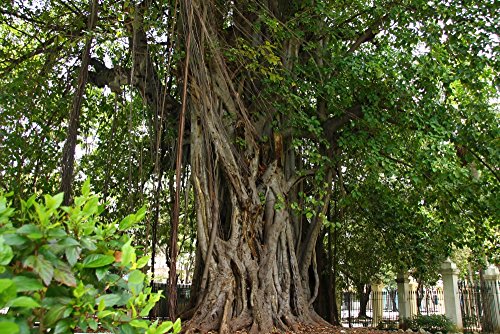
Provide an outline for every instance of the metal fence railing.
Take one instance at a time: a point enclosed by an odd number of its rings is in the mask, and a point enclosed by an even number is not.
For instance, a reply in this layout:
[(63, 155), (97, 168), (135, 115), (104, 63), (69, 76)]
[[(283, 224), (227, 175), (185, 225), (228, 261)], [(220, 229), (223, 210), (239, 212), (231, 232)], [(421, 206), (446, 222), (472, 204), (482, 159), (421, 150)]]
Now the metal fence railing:
[(384, 290), (380, 292), (376, 292), (372, 291), (369, 295), (359, 293), (352, 291), (343, 292), (341, 310), (341, 322), (344, 327), (369, 327), (374, 325), (373, 321), (374, 317), (373, 311), (375, 303), (382, 307), (381, 318), (377, 322), (397, 322), (399, 318), (397, 295), (397, 290), (392, 289), (390, 290)]
[(480, 332), (490, 333), (494, 332), (494, 324), (499, 322), (500, 315), (498, 311), (500, 308), (499, 301), (500, 281), (488, 281), (481, 284), (472, 284), (468, 282), (459, 282), (459, 290), (460, 302), (464, 332)]
[(442, 287), (426, 287), (421, 289), (414, 292), (410, 292), (416, 295), (409, 301), (415, 301), (417, 308), (417, 314), (422, 315), (426, 315), (445, 314), (444, 301), (444, 295)]
[[(344, 292), (342, 298), (341, 317), (343, 326), (348, 327), (359, 327), (378, 326), (383, 328), (392, 329), (397, 328), (397, 323), (399, 320), (398, 293), (397, 289), (385, 289), (382, 291), (372, 291), (368, 297), (353, 291)], [(410, 308), (410, 314), (415, 315), (424, 315), (445, 314), (443, 289), (436, 287), (425, 287), (417, 290), (408, 292), (406, 299)], [(374, 305), (378, 305), (378, 315), (374, 315)]]

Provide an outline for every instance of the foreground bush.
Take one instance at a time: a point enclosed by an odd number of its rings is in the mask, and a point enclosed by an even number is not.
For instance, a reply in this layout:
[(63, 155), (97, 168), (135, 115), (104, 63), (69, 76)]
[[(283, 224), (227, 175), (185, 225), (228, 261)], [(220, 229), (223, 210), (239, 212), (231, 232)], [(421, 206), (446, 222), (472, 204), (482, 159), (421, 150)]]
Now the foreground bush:
[(53, 196), (45, 195), (43, 203), (37, 202), (34, 196), (20, 203), (20, 208), (13, 208), (7, 197), (0, 194), (0, 308), (8, 308), (8, 313), (0, 315), (0, 334), (48, 333), (72, 333), (77, 328), (85, 332), (88, 328), (96, 330), (99, 325), (114, 333), (165, 333), (171, 331), (180, 332), (180, 322), (153, 323), (144, 319), (160, 298), (161, 293), (152, 293), (148, 284), (149, 278), (140, 270), (148, 263), (149, 257), (138, 258), (129, 234), (145, 216), (145, 208), (126, 217), (119, 223), (104, 223), (98, 218), (103, 209), (96, 195), (91, 194), (89, 183), (85, 182), (81, 196), (76, 197), (72, 207), (61, 207), (63, 194)]
[(429, 332), (433, 333), (440, 332), (445, 333), (450, 332), (454, 332), (455, 326), (450, 319), (443, 315), (418, 315), (410, 319), (405, 319), (405, 327), (412, 329), (414, 331), (418, 331), (419, 329), (423, 329)]

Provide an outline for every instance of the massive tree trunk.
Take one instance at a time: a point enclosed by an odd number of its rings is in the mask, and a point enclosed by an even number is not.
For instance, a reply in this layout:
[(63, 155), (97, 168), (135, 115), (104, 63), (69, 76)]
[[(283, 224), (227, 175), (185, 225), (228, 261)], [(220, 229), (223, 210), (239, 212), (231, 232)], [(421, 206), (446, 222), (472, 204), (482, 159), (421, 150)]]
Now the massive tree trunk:
[[(296, 237), (301, 235), (294, 231), (291, 222), (287, 197), (297, 178), (293, 176), (287, 179), (284, 171), (288, 166), (284, 154), (283, 141), (280, 133), (274, 132), (260, 119), (266, 112), (252, 112), (236, 89), (235, 84), (219, 47), (224, 44), (215, 26), (218, 20), (217, 12), (207, 1), (194, 1), (191, 6), (182, 7), (185, 32), (190, 32), (191, 36), (188, 109), (190, 114), (191, 140), (190, 144), (191, 172), (196, 199), (197, 229), (197, 239), (204, 270), (199, 270), (200, 278), (198, 297), (191, 319), (186, 326), (189, 330), (207, 331), (215, 329), (228, 334), (244, 327), (254, 333), (266, 333), (276, 328), (284, 330), (294, 329), (299, 324), (316, 324), (324, 321), (312, 310), (314, 294), (310, 292), (308, 271), (301, 268), (308, 268), (313, 261), (314, 247), (303, 247), (300, 258), (309, 263), (300, 263)], [(315, 243), (318, 234), (312, 233), (306, 243)], [(271, 143), (263, 140), (264, 136), (271, 139)]]

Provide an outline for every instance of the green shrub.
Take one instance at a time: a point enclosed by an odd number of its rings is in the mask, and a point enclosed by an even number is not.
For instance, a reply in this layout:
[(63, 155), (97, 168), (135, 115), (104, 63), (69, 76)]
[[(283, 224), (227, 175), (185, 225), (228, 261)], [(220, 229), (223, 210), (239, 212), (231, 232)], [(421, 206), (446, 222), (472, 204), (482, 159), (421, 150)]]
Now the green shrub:
[(100, 326), (114, 333), (164, 333), (172, 331), (176, 333), (180, 331), (180, 320), (173, 322), (153, 323), (145, 319), (162, 294), (153, 293), (148, 285), (149, 279), (141, 270), (148, 263), (149, 257), (138, 258), (128, 233), (143, 219), (145, 212), (144, 208), (116, 223), (104, 223), (99, 216), (103, 209), (96, 195), (91, 194), (89, 182), (85, 182), (81, 196), (75, 198), (74, 205), (67, 207), (61, 206), (63, 194), (53, 196), (45, 195), (43, 203), (37, 202), (35, 195), (20, 204), (20, 208), (13, 208), (7, 197), (0, 194), (0, 308), (8, 308), (8, 313), (0, 315), (0, 334), (48, 333), (71, 333), (77, 328), (82, 331), (95, 330)]
[(455, 326), (450, 319), (443, 315), (418, 315), (410, 319), (405, 319), (404, 323), (404, 327), (412, 329), (413, 331), (417, 331), (421, 328), (427, 331), (432, 333), (441, 332), (445, 333), (454, 331)]
[(391, 331), (400, 329), (399, 328), (399, 322), (396, 320), (381, 320), (377, 326), (377, 329), (382, 330)]

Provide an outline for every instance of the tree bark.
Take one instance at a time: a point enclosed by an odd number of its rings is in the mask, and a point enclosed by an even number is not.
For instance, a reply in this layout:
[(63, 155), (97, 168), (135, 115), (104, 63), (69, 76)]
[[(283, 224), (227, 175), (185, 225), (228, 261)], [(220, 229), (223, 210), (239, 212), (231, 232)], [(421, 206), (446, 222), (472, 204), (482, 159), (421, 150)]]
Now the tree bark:
[(367, 305), (369, 301), (370, 297), (371, 289), (371, 285), (367, 284), (359, 284), (357, 287), (360, 298), (360, 309), (358, 315), (359, 318), (366, 318), (367, 316)]
[[(301, 277), (301, 268), (308, 267), (314, 262), (311, 255), (306, 256), (308, 264), (300, 263), (297, 255), (295, 234), (292, 229), (287, 198), (290, 186), (284, 172), (286, 166), (280, 134), (275, 132), (268, 136), (275, 140), (269, 145), (260, 142), (255, 120), (236, 90), (221, 51), (215, 46), (221, 42), (215, 26), (217, 22), (210, 3), (194, 0), (190, 8), (188, 3), (180, 7), (184, 23), (189, 21), (189, 12), (193, 9), (193, 22), (198, 22), (196, 26), (185, 26), (184, 30), (191, 33), (191, 52), (188, 105), (190, 114), (191, 134), (190, 144), (192, 181), (195, 194), (197, 221), (197, 239), (204, 267), (197, 302), (192, 312), (193, 316), (185, 326), (189, 332), (217, 330), (221, 333), (231, 333), (244, 328), (253, 333), (267, 333), (276, 328), (283, 330), (296, 330), (299, 324), (326, 324), (313, 310), (308, 294), (309, 282)], [(244, 145), (236, 145), (235, 134), (244, 141)]]

